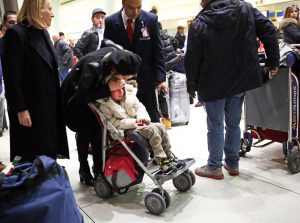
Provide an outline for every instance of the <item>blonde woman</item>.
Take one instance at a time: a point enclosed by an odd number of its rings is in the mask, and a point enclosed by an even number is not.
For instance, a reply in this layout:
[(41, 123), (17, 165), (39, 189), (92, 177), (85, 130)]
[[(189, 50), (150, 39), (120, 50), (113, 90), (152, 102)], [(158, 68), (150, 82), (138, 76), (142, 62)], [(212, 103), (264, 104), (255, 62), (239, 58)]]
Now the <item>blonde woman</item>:
[(52, 5), (50, 0), (25, 0), (17, 17), (17, 25), (8, 29), (4, 38), (4, 59), (3, 64), (6, 95), (10, 125), (10, 156), (11, 160), (17, 155), (22, 157), (22, 161), (32, 161), (38, 155), (47, 155), (55, 159), (59, 154), (69, 159), (69, 152), (66, 133), (61, 104), (60, 88), (59, 83), (58, 68), (54, 49), (46, 28), (50, 27), (53, 16), (52, 9)]

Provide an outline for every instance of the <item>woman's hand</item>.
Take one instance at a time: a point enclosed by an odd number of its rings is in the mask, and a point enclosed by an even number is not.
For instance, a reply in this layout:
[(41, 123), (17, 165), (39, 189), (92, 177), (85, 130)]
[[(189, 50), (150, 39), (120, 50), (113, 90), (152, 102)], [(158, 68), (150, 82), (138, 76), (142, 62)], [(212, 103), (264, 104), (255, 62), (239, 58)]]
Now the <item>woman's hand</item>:
[(125, 84), (125, 80), (117, 78), (111, 78), (108, 83), (108, 84), (110, 91), (112, 91), (116, 90), (121, 89), (123, 88)]
[(26, 111), (19, 112), (17, 113), (19, 122), (20, 124), (27, 127), (31, 127), (32, 125), (31, 119), (30, 116), (30, 112), (29, 114), (28, 110), (24, 110)]

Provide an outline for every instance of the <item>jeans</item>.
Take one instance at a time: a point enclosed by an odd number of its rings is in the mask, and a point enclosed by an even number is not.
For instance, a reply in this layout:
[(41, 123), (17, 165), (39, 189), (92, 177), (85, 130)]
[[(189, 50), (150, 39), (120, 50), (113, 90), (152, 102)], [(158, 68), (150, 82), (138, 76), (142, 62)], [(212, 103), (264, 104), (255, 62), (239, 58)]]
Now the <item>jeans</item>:
[[(231, 168), (238, 167), (239, 158), (240, 142), (241, 133), (240, 128), (240, 123), (242, 110), (242, 106), (244, 98), (245, 93), (239, 93), (239, 94), (219, 100), (209, 101), (204, 102), (205, 109), (207, 113), (207, 125), (208, 131), (207, 136), (209, 156), (208, 159), (208, 166), (213, 167), (222, 167), (223, 150), (224, 151), (226, 164)], [(226, 132), (224, 138), (224, 120), (225, 122), (225, 128)]]

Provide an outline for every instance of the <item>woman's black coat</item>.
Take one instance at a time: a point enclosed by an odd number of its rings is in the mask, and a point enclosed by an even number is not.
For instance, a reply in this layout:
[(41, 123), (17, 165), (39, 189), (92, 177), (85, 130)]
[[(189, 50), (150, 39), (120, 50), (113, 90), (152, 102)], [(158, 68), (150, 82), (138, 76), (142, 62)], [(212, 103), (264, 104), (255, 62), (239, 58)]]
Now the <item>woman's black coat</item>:
[(290, 44), (295, 44), (300, 43), (300, 28), (299, 23), (296, 19), (290, 18), (284, 18), (280, 23), (280, 28), (283, 32), (283, 41)]
[[(18, 155), (29, 161), (33, 160), (36, 155), (47, 155), (54, 158), (59, 154), (69, 158), (69, 152), (65, 124), (63, 118), (58, 72), (57, 61), (54, 49), (47, 31), (37, 29), (20, 24), (18, 24), (7, 30), (4, 41), (4, 62), (3, 66), (4, 70), (4, 78), (9, 117), (10, 121), (10, 141), (11, 159)], [(32, 127), (25, 127), (19, 124), (17, 113), (28, 109), (32, 122)]]

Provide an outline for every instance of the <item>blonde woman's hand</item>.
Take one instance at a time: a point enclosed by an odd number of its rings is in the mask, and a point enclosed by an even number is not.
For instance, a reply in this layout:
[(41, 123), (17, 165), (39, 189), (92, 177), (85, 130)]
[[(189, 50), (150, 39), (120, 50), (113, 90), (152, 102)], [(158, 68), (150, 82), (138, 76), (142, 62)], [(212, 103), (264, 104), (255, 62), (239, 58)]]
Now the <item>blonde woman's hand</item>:
[(19, 112), (17, 113), (19, 122), (20, 124), (26, 127), (31, 127), (32, 125), (32, 124), (30, 116), (30, 112), (29, 114), (28, 110), (24, 110), (26, 111)]
[(162, 82), (158, 85), (157, 90), (159, 94), (161, 91), (162, 90), (164, 90), (167, 94), (168, 90), (168, 86), (167, 82)]

